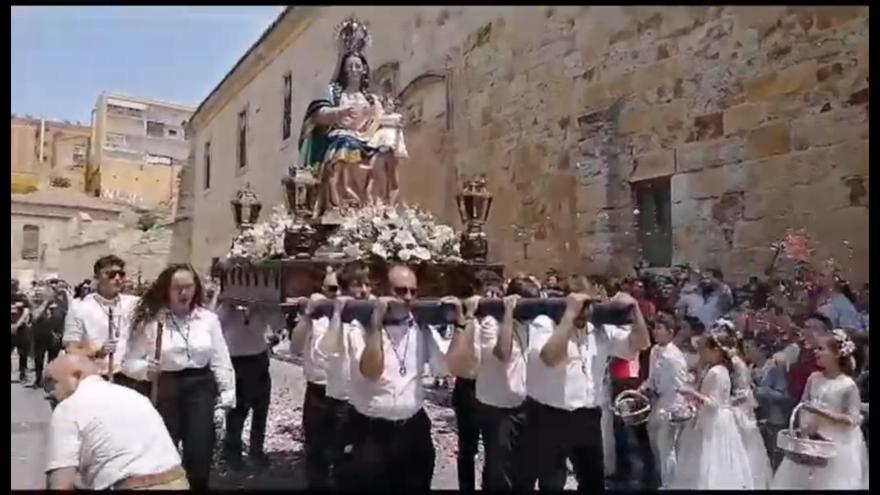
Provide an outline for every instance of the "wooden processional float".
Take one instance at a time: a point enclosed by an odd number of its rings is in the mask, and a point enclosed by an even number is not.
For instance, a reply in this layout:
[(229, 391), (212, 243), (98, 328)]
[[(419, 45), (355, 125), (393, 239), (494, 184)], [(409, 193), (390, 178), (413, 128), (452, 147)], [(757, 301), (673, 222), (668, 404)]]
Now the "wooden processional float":
[[(220, 280), (222, 290), (221, 301), (242, 309), (256, 310), (285, 319), (288, 326), (294, 324), (304, 308), (305, 298), (319, 291), (327, 269), (340, 270), (349, 260), (342, 257), (315, 253), (336, 226), (308, 215), (308, 204), (314, 196), (315, 181), (298, 182), (297, 178), (286, 177), (282, 182), (286, 191), (289, 212), (300, 222), (305, 222), (311, 227), (289, 232), (284, 239), (286, 257), (253, 263), (247, 260), (215, 261), (211, 274)], [(416, 274), (418, 281), (418, 297), (407, 310), (400, 304), (391, 304), (386, 315), (386, 322), (403, 319), (411, 312), (418, 323), (439, 325), (453, 322), (452, 307), (439, 303), (444, 296), (467, 297), (471, 293), (478, 272), (488, 270), (504, 277), (504, 265), (487, 263), (488, 245), (484, 228), (493, 199), (486, 189), (485, 179), (480, 178), (466, 183), (457, 199), (464, 229), (460, 236), (463, 263), (423, 262), (409, 265)], [(518, 301), (513, 317), (523, 321), (544, 314), (558, 323), (566, 308), (565, 298), (524, 299)], [(632, 309), (610, 301), (601, 302), (597, 296), (585, 303), (586, 316), (595, 324), (623, 324), (631, 322)], [(235, 223), (242, 230), (255, 224), (262, 206), (250, 188), (238, 192), (232, 203)], [(341, 315), (344, 321), (358, 320), (365, 325), (370, 323), (374, 303), (369, 301), (348, 301)], [(375, 294), (387, 293), (387, 271), (389, 264), (380, 260), (364, 260), (370, 268)], [(503, 299), (485, 298), (478, 303), (478, 316), (490, 315), (500, 320), (504, 313)], [(316, 316), (331, 315), (333, 302), (317, 303)]]

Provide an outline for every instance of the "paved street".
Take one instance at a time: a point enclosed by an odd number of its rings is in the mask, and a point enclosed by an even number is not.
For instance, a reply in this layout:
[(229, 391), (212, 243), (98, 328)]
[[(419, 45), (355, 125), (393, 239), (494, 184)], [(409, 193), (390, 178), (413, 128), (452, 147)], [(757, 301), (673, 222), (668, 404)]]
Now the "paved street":
[[(266, 451), (273, 463), (269, 469), (259, 470), (246, 466), (243, 471), (231, 472), (219, 458), (219, 449), (217, 449), (217, 463), (212, 478), (212, 487), (223, 489), (305, 489), (301, 419), (305, 382), (299, 360), (282, 355), (271, 361), (272, 399), (267, 428)], [(46, 440), (46, 430), (50, 415), (50, 409), (42, 391), (23, 386), (17, 380), (17, 372), (13, 372), (11, 385), (12, 489), (40, 489), (44, 487), (44, 475)], [(426, 409), (432, 421), (432, 433), (437, 454), (432, 489), (457, 489), (455, 457), (456, 432), (454, 415), (449, 403), (449, 391), (429, 389)], [(250, 423), (249, 417), (245, 425), (243, 439), (246, 446), (249, 439)], [(476, 481), (479, 487), (482, 448), (477, 459)], [(574, 482), (570, 478), (569, 487)]]
[(46, 456), (46, 431), (51, 412), (42, 390), (36, 390), (18, 383), (17, 371), (12, 374), (11, 395), (11, 489), (41, 489), (45, 487), (44, 469)]

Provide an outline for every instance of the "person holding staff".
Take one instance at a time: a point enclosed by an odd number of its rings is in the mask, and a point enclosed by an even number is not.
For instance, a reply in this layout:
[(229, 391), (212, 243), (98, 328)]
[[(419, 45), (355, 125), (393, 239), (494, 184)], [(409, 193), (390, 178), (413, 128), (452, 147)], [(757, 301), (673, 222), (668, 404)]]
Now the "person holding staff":
[[(165, 269), (146, 293), (136, 309), (133, 321), (130, 346), (121, 366), (129, 376), (151, 381), (158, 380), (158, 401), (156, 405), (176, 445), (180, 441), (183, 446), (183, 464), (193, 489), (207, 491), (215, 443), (214, 430), (215, 407), (225, 412), (235, 406), (235, 376), (229, 353), (217, 315), (201, 306), (203, 299), (201, 282), (194, 269), (188, 264), (174, 264)], [(154, 358), (158, 333), (156, 328), (161, 328), (163, 333), (158, 361)]]
[(132, 388), (144, 394), (148, 394), (148, 386), (129, 377), (122, 371), (120, 362), (126, 351), (134, 308), (140, 302), (138, 297), (121, 293), (126, 275), (124, 261), (115, 255), (100, 257), (94, 264), (94, 274), (98, 290), (87, 295), (78, 303), (70, 308), (67, 314), (62, 342), (67, 353), (78, 353), (96, 359), (104, 371), (104, 375), (111, 379), (116, 383)]

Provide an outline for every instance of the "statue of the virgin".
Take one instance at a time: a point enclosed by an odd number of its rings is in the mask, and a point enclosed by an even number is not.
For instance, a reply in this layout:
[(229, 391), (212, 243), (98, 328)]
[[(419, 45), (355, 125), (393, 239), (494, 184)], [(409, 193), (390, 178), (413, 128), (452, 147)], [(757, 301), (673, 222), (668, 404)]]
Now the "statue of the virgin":
[[(385, 167), (391, 193), (380, 199), (394, 204), (399, 189), (397, 177), (397, 159), (407, 157), (405, 145), (403, 141), (400, 115), (392, 112), (393, 98), (381, 98), (370, 90), (370, 69), (364, 53), (369, 41), (369, 34), (365, 25), (356, 19), (348, 18), (337, 29), (339, 56), (332, 80), (324, 96), (309, 103), (299, 137), (299, 168), (315, 170), (322, 186), (316, 204), (316, 215), (341, 206), (359, 206), (379, 199), (372, 196), (373, 173), (377, 166)], [(352, 179), (355, 166), (368, 171), (366, 186), (360, 192)]]

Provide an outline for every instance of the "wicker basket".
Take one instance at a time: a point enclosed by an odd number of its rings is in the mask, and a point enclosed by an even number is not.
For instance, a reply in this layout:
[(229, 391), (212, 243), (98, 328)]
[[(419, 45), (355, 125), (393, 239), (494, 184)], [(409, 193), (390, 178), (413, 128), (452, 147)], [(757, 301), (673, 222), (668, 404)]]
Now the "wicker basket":
[(646, 422), (650, 414), (651, 408), (649, 399), (641, 393), (635, 390), (627, 390), (620, 393), (615, 399), (612, 409), (613, 413), (622, 419), (625, 424), (632, 426), (638, 425)]
[(777, 446), (787, 458), (798, 464), (814, 467), (821, 467), (826, 465), (830, 459), (836, 456), (837, 450), (834, 442), (825, 440), (815, 440), (804, 437), (800, 429), (794, 426), (797, 414), (805, 404), (800, 402), (792, 412), (788, 429), (781, 430), (777, 436)]
[(682, 404), (664, 411), (664, 416), (671, 425), (682, 425), (695, 419), (696, 415), (696, 409), (694, 406), (687, 404)]

